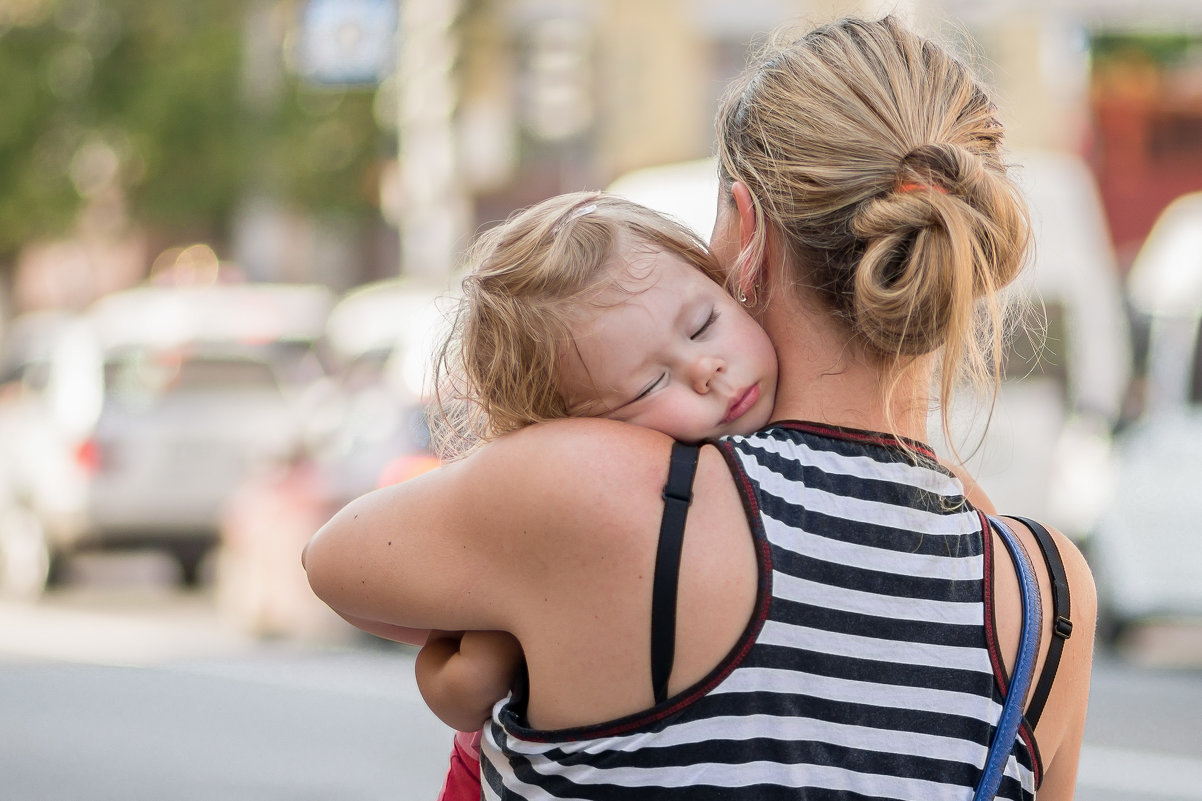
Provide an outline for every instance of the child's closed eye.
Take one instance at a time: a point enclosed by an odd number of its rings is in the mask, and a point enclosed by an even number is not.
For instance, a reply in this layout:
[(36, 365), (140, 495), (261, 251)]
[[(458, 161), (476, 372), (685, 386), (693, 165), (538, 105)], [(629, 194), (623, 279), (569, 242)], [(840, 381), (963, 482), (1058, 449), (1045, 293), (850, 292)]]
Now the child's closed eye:
[(704, 322), (689, 338), (695, 340), (702, 336), (705, 332), (711, 328), (718, 318), (719, 314), (718, 310), (716, 308), (712, 308), (707, 318)]
[(634, 403), (646, 397), (660, 385), (666, 376), (666, 374), (662, 374), (647, 386), (632, 399), (629, 403)]

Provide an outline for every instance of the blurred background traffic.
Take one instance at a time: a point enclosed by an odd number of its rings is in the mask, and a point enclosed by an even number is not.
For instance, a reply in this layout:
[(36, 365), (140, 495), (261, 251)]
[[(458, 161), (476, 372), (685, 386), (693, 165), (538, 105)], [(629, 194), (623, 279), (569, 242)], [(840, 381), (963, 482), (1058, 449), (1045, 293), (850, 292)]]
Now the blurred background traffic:
[[(784, 21), (821, 22), (845, 13), (898, 13), (972, 62), (998, 99), (1018, 177), (1031, 202), (1037, 247), (1022, 287), (1047, 336), (1014, 341), (995, 410), (967, 397), (955, 407), (953, 441), (936, 444), (963, 457), (1001, 509), (1052, 522), (1082, 544), (1098, 576), (1106, 642), (1131, 659), (1166, 622), (1180, 639), (1202, 615), (1202, 22), (1198, 0), (997, 0), (656, 0), (8, 0), (0, 4), (0, 598), (36, 610), (147, 581), (139, 572), (97, 575), (94, 554), (156, 554), (152, 582), (184, 588), (222, 623), (248, 636), (353, 643), (350, 630), (310, 596), (297, 560), (304, 541), (336, 508), (358, 494), (431, 468), (422, 386), (429, 352), (454, 293), (458, 256), (477, 230), (558, 191), (608, 187), (682, 217), (708, 238), (715, 196), (712, 120), (721, 91), (763, 33)], [(1, 630), (0, 649), (22, 650)]]

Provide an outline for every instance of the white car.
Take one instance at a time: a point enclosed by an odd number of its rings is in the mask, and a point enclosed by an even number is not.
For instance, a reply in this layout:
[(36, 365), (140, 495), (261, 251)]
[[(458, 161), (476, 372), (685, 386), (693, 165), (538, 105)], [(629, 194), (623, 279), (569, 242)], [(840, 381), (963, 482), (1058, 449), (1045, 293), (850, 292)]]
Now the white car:
[(221, 284), (206, 286), (146, 286), (107, 295), (61, 331), (47, 332), (46, 358), (35, 366), (47, 373), (37, 410), (41, 424), (20, 440), (5, 439), (6, 462), (21, 474), (20, 484), (45, 483), (43, 473), (51, 474), (54, 503), (25, 504), (39, 522), (53, 582), (64, 559), (81, 550), (153, 547), (166, 550), (177, 560), (183, 584), (197, 583), (203, 561), (217, 543), (221, 507), (256, 462), (294, 447), (307, 418), (306, 391), (324, 375), (312, 348), (322, 335), (334, 295), (328, 288), (311, 285)]
[(390, 483), (414, 469), (419, 470), (433, 465), (426, 415), (432, 359), (454, 298), (454, 290), (408, 278), (382, 280), (355, 288), (341, 297), (329, 316), (326, 335), (332, 374), (337, 384), (336, 404), (329, 406), (330, 428), (316, 456), (325, 467), (335, 500), (341, 504), (384, 483)]
[(1105, 634), (1115, 637), (1129, 624), (1156, 618), (1202, 617), (1202, 493), (1202, 234), (1202, 191), (1179, 198), (1162, 213), (1137, 256), (1127, 280), (1132, 307), (1148, 321), (1147, 370), (1142, 414), (1118, 435), (1120, 471), (1108, 505), (1094, 533), (1089, 552), (1096, 578)]
[(328, 318), (323, 342), (330, 378), (318, 404), (311, 408), (303, 449), (262, 466), (242, 481), (222, 516), (221, 547), (216, 574), (217, 595), (224, 614), (241, 629), (258, 635), (321, 636), (352, 630), (313, 595), (298, 561), (305, 542), (339, 507), (365, 492), (433, 468), (439, 461), (430, 453), (423, 389), (431, 355), (442, 321), (439, 300), (445, 293), (410, 279), (387, 279), (353, 289), (337, 301)]
[(98, 373), (98, 357), (92, 336), (76, 315), (68, 312), (31, 312), (13, 319), (7, 326), (0, 354), (0, 597), (37, 598), (52, 574), (52, 555), (70, 547), (82, 527), (80, 503), (86, 480), (84, 443), (95, 417), (88, 411), (97, 404), (100, 390), (93, 378)]

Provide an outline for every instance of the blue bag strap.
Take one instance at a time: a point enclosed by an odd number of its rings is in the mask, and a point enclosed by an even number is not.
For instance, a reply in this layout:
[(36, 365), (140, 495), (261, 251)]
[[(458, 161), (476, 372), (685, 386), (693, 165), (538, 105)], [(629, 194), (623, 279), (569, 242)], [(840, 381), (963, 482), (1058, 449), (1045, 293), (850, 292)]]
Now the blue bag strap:
[(988, 521), (999, 534), (1013, 558), (1018, 575), (1023, 612), (1019, 650), (1007, 690), (1002, 711), (979, 784), (974, 795), (974, 801), (988, 801), (995, 797), (1003, 777), (1005, 768), (1023, 718), (1023, 704), (1033, 677), (1042, 623), (1042, 604), (1033, 566), (1024, 548), (1013, 531), (1000, 518), (989, 516)]

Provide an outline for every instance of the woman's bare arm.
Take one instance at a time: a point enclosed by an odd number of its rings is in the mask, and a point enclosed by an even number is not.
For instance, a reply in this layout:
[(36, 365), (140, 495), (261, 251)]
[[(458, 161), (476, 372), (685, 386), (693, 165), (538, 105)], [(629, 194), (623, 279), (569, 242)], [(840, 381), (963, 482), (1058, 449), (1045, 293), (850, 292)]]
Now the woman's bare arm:
[(488, 627), (488, 603), (470, 603), (486, 595), (489, 587), (504, 581), (505, 570), (489, 570), (496, 565), (498, 539), (506, 539), (508, 526), (499, 519), (510, 516), (504, 507), (490, 515), (486, 509), (497, 481), (487, 468), (492, 459), (472, 459), (436, 470), (409, 481), (380, 489), (352, 501), (321, 528), (306, 547), (303, 562), (313, 591), (341, 616), (370, 631), (392, 628), (457, 630)]
[[(313, 591), (339, 614), (350, 619), (415, 629), (515, 631), (516, 623), (530, 620), (529, 610), (546, 602), (543, 590), (552, 583), (565, 593), (575, 585), (563, 576), (563, 560), (592, 561), (595, 554), (615, 557), (617, 542), (599, 542), (595, 528), (623, 529), (620, 520), (635, 513), (630, 504), (631, 487), (659, 488), (666, 469), (667, 438), (648, 430), (612, 421), (590, 419), (558, 421), (525, 429), (492, 442), (469, 457), (406, 482), (376, 490), (348, 504), (316, 533), (306, 548), (303, 561)], [(653, 522), (658, 513), (637, 512)], [(645, 495), (658, 501), (657, 489)]]

